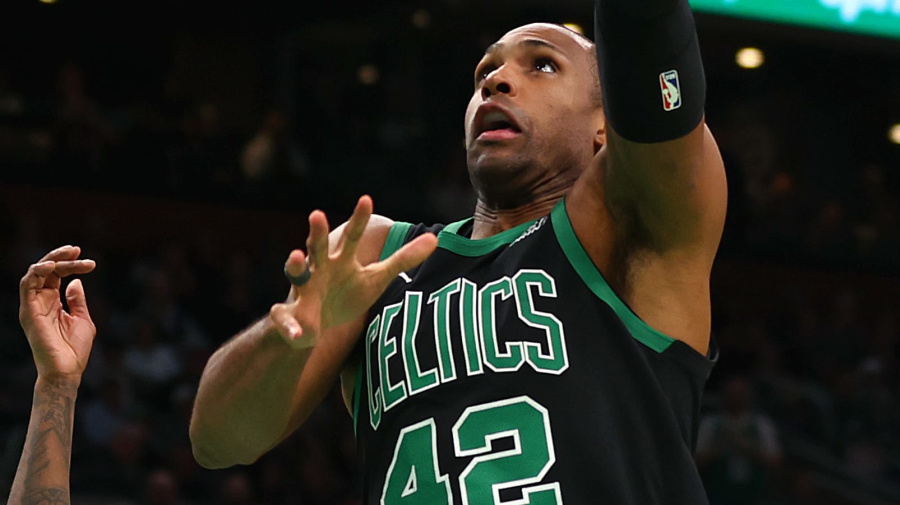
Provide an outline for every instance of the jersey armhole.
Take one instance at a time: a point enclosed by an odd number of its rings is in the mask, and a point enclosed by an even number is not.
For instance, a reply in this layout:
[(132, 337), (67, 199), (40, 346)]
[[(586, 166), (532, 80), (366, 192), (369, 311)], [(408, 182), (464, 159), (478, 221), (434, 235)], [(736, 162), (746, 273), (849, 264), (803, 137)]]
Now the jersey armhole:
[(404, 222), (395, 222), (390, 229), (381, 252), (379, 259), (379, 261), (383, 261), (403, 246), (407, 239), (410, 229), (414, 226), (410, 223)]
[[(411, 223), (403, 222), (395, 222), (391, 227), (387, 236), (379, 258), (379, 262), (385, 260), (404, 245), (413, 226)], [(352, 412), (354, 436), (357, 436), (357, 423), (359, 411), (359, 405), (361, 396), (360, 392), (362, 385), (362, 379), (364, 371), (362, 361), (360, 361), (358, 367), (353, 396), (353, 414)]]
[(571, 224), (564, 199), (557, 203), (551, 212), (551, 221), (558, 242), (570, 264), (588, 288), (614, 311), (633, 337), (647, 347), (659, 353), (666, 351), (675, 341), (675, 339), (651, 327), (637, 316), (618, 296), (612, 289), (590, 258), (577, 237)]

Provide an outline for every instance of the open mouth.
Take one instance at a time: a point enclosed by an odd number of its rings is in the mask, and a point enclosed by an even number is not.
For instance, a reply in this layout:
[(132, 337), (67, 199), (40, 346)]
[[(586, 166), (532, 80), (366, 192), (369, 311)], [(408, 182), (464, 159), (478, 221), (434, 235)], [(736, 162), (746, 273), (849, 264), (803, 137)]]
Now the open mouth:
[(519, 126), (505, 112), (498, 110), (493, 110), (484, 114), (480, 119), (480, 123), (478, 140), (504, 140), (513, 138), (522, 132)]
[(482, 133), (490, 131), (507, 130), (517, 133), (521, 133), (521, 131), (506, 115), (501, 112), (495, 112), (497, 111), (488, 113), (485, 117), (483, 129)]

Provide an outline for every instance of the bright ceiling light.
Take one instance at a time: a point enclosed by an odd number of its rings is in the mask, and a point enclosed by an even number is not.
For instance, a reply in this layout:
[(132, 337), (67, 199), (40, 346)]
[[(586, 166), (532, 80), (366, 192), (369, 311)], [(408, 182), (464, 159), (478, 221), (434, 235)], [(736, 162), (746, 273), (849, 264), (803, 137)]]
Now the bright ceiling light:
[(38, 0), (42, 3), (47, 4), (53, 4), (57, 2), (57, 0)]
[(580, 24), (574, 23), (564, 23), (563, 26), (569, 29), (582, 35), (584, 35), (584, 31)]
[(746, 47), (739, 50), (736, 54), (735, 61), (741, 68), (750, 69), (755, 69), (761, 67), (765, 61), (765, 55), (760, 49), (753, 47)]
[(900, 123), (893, 125), (889, 132), (889, 137), (892, 143), (900, 145)]

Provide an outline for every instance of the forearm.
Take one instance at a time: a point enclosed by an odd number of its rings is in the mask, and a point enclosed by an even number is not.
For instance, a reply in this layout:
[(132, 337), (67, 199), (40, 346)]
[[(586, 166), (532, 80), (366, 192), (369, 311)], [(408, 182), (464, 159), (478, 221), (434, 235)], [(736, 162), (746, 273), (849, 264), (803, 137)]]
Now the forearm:
[(61, 505), (70, 503), (69, 482), (74, 406), (77, 395), (78, 384), (68, 381), (50, 381), (39, 378), (35, 386), (30, 420), (23, 451), (14, 481), (8, 503), (12, 505)]
[(706, 93), (705, 80), (693, 17), (687, 0), (595, 0), (595, 28), (598, 63), (603, 91), (606, 115), (612, 128), (627, 140), (643, 143), (654, 143), (677, 139), (693, 131), (702, 119)]
[(602, 198), (622, 236), (630, 242), (624, 248), (638, 248), (661, 255), (681, 251), (699, 260), (698, 267), (705, 270), (718, 245), (724, 220), (727, 195), (724, 166), (714, 139), (704, 122), (706, 83), (695, 24), (688, 0), (595, 0), (596, 47), (607, 129), (603, 170), (591, 179), (597, 195)]
[(190, 427), (190, 434), (194, 455), (200, 465), (209, 468), (221, 468), (239, 464), (250, 464), (279, 441), (291, 418), (295, 396), (302, 371), (311, 352), (311, 348), (293, 350), (282, 341), (268, 318), (264, 318), (228, 342), (211, 357), (200, 381)]

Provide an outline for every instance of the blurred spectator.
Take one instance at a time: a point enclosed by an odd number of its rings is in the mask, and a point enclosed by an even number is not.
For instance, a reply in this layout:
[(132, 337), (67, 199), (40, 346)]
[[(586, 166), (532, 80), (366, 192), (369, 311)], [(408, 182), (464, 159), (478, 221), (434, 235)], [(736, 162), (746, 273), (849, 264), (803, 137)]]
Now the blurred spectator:
[(768, 497), (772, 479), (777, 477), (781, 461), (781, 450), (775, 426), (767, 416), (755, 410), (752, 404), (752, 387), (745, 377), (736, 377), (729, 380), (722, 389), (722, 412), (704, 417), (699, 430), (696, 460), (705, 484), (711, 505), (763, 505)]
[(81, 430), (84, 434), (87, 441), (95, 446), (107, 448), (115, 435), (128, 422), (128, 413), (124, 406), (125, 400), (119, 380), (108, 379), (103, 382), (97, 395), (80, 410)]
[(855, 252), (856, 242), (852, 226), (848, 220), (844, 206), (838, 201), (832, 199), (821, 206), (818, 214), (808, 232), (805, 245), (807, 257), (816, 258), (828, 265), (834, 265), (845, 264), (853, 259)]
[(178, 343), (185, 346), (205, 347), (208, 343), (205, 333), (200, 327), (193, 316), (187, 312), (184, 305), (185, 295), (191, 292), (193, 284), (191, 277), (184, 272), (185, 267), (179, 260), (164, 263), (160, 265), (150, 262), (143, 264), (134, 272), (145, 291), (137, 307), (136, 317), (151, 320), (156, 324), (160, 339), (168, 343)]
[(168, 149), (168, 163), (165, 188), (177, 194), (211, 194), (213, 188), (234, 187), (238, 184), (237, 148), (234, 137), (223, 129), (218, 106), (212, 102), (204, 102), (196, 105), (187, 111), (181, 121), (181, 135), (172, 142)]
[(218, 496), (217, 503), (224, 505), (251, 505), (255, 502), (253, 489), (249, 478), (245, 472), (241, 470), (231, 470), (221, 483), (218, 492)]
[(73, 489), (86, 494), (127, 498), (137, 498), (147, 477), (148, 465), (147, 431), (145, 425), (137, 421), (131, 420), (126, 424), (119, 428), (112, 437), (107, 450), (84, 452), (73, 450), (71, 480)]
[(0, 118), (6, 118), (19, 116), (25, 113), (25, 99), (21, 94), (12, 89), (6, 72), (0, 69)]
[(80, 172), (83, 175), (91, 174), (96, 176), (103, 167), (104, 148), (113, 140), (113, 129), (107, 124), (98, 104), (87, 95), (84, 72), (75, 62), (68, 62), (60, 69), (58, 81), (58, 103), (54, 129), (55, 165), (61, 173), (76, 175)]
[(263, 186), (274, 187), (281, 184), (293, 184), (310, 173), (309, 161), (306, 155), (299, 147), (293, 139), (284, 114), (277, 110), (270, 110), (265, 116), (261, 129), (254, 136), (244, 147), (241, 156), (241, 171), (244, 178), (252, 184)]
[(133, 380), (138, 392), (145, 401), (155, 408), (159, 408), (167, 401), (170, 390), (182, 369), (181, 360), (173, 346), (160, 340), (160, 330), (153, 320), (142, 318), (137, 321), (134, 331), (133, 344), (129, 346), (125, 352), (124, 361), (125, 370)]
[(146, 479), (144, 487), (144, 496), (143, 505), (186, 505), (187, 502), (181, 501), (179, 485), (173, 474), (167, 470), (163, 469), (158, 469), (149, 474)]
[(790, 259), (802, 252), (803, 236), (806, 231), (806, 213), (804, 195), (795, 177), (784, 171), (774, 172), (766, 181), (765, 191), (757, 195), (756, 208), (748, 228), (746, 240), (754, 252), (779, 260)]
[(897, 259), (900, 255), (900, 205), (896, 200), (884, 199), (872, 205), (871, 214), (864, 218), (866, 222), (860, 227), (859, 232), (860, 243), (859, 252), (860, 259), (863, 265), (881, 270), (888, 270), (897, 266)]
[(883, 449), (880, 445), (874, 438), (866, 437), (850, 444), (847, 449), (846, 453), (845, 464), (848, 471), (852, 474), (860, 478), (864, 482), (874, 483), (885, 477), (888, 471), (888, 463)]

